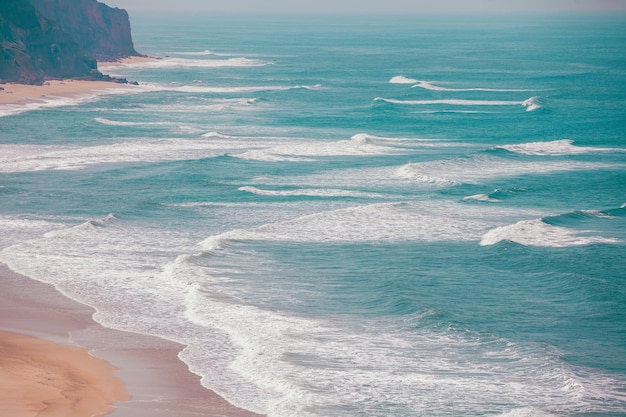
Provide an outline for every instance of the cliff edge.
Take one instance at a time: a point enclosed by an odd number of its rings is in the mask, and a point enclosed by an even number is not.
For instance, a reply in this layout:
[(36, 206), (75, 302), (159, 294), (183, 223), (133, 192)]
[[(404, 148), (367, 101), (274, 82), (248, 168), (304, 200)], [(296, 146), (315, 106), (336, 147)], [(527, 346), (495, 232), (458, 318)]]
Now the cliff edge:
[(111, 7), (96, 0), (29, 0), (36, 10), (46, 18), (55, 22), (77, 42), (87, 56), (100, 61), (110, 61), (126, 57), (139, 55), (134, 48), (131, 33), (131, 28), (128, 14), (125, 10)]
[(97, 79), (111, 79), (97, 71), (97, 60), (113, 60), (130, 56), (138, 55), (133, 46), (128, 15), (124, 10), (111, 8), (94, 0), (0, 0), (0, 82), (14, 82), (28, 84), (41, 84), (46, 79), (80, 78)]

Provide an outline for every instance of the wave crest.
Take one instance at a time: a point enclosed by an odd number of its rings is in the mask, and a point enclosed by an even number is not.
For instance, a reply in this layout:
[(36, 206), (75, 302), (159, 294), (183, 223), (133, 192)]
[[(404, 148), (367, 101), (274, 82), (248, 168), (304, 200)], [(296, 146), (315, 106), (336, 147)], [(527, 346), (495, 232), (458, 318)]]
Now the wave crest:
[(490, 100), (455, 99), (420, 100), (403, 100), (379, 97), (375, 97), (374, 102), (381, 101), (389, 104), (404, 105), (441, 105), (464, 106), (521, 106), (526, 108), (526, 111), (534, 111), (541, 107), (537, 98), (533, 97), (523, 101)]
[(99, 63), (99, 70), (106, 72), (117, 71), (127, 69), (155, 69), (188, 68), (211, 68), (234, 67), (254, 67), (271, 65), (271, 63), (264, 61), (242, 57), (236, 57), (225, 59), (199, 59), (171, 58), (167, 58), (132, 60), (128, 60), (120, 62)]
[(262, 196), (296, 196), (319, 197), (343, 197), (366, 198), (384, 198), (385, 196), (381, 194), (363, 192), (341, 189), (307, 189), (285, 190), (265, 190), (250, 186), (239, 187), (239, 190)]
[(588, 147), (582, 147), (574, 145), (574, 141), (565, 139), (566, 140), (560, 140), (544, 142), (535, 142), (497, 146), (496, 149), (503, 149), (515, 153), (527, 155), (572, 155), (596, 152), (626, 152), (626, 149), (612, 148)]
[(525, 107), (527, 112), (531, 112), (541, 108), (542, 107), (541, 103), (540, 98), (536, 96), (537, 97), (532, 97), (522, 102), (522, 106)]
[(490, 202), (499, 202), (500, 200), (492, 198), (489, 195), (485, 194), (475, 194), (477, 195), (468, 196), (463, 198), (464, 201), (471, 201)]
[(480, 242), (480, 246), (487, 246), (496, 244), (502, 241), (508, 241), (517, 243), (525, 246), (548, 247), (556, 248), (585, 245), (597, 243), (619, 243), (620, 240), (598, 236), (584, 235), (581, 233), (590, 233), (587, 231), (578, 231), (563, 227), (550, 225), (544, 222), (542, 218), (533, 220), (524, 220), (511, 225), (503, 226), (492, 229), (483, 236)]
[(416, 84), (410, 88), (421, 88), (432, 91), (457, 92), (469, 92), (473, 91), (492, 92), (527, 92), (533, 90), (523, 89), (509, 89), (487, 88), (482, 87), (468, 88), (451, 88), (443, 87), (436, 85), (431, 82), (425, 81), (416, 81)]
[(395, 76), (390, 79), (388, 83), (395, 84), (414, 84), (418, 82), (418, 80), (408, 78), (402, 75), (398, 75), (400, 76)]

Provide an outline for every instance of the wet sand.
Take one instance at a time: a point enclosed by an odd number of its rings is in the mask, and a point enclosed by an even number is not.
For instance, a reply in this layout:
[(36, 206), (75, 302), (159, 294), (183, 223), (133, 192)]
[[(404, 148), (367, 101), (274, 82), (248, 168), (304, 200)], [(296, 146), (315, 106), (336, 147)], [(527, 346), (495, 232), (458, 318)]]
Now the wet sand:
[(131, 88), (131, 85), (108, 81), (63, 80), (50, 80), (41, 85), (37, 85), (15, 84), (11, 83), (5, 84), (0, 84), (0, 105), (22, 105), (26, 104), (47, 102), (61, 98), (75, 98), (87, 96), (107, 94), (113, 93), (115, 90), (123, 88)]
[(0, 332), (0, 400), (0, 407), (7, 416), (16, 417), (54, 416), (69, 417), (100, 416), (113, 410), (113, 403), (130, 399), (121, 380), (113, 376), (115, 368), (105, 361), (92, 356), (86, 349), (58, 344), (42, 339), (6, 332)]
[[(10, 339), (7, 333), (0, 333), (0, 348), (3, 358), (0, 367), (23, 363), (31, 371), (39, 367), (37, 361), (44, 357), (40, 355), (43, 350), (47, 351), (46, 360), (56, 364), (57, 375), (79, 374), (93, 367), (82, 362), (64, 359), (62, 352), (74, 348), (72, 355), (86, 357), (88, 348), (91, 355), (106, 360), (106, 363), (89, 356), (89, 359), (98, 361), (103, 370), (88, 378), (106, 387), (100, 391), (116, 394), (102, 397), (98, 407), (113, 401), (115, 408), (109, 415), (116, 417), (218, 417), (253, 417), (258, 415), (235, 407), (211, 391), (201, 386), (199, 377), (191, 373), (177, 355), (184, 346), (154, 337), (106, 329), (92, 320), (93, 309), (66, 298), (51, 286), (19, 275), (0, 263), (0, 331), (17, 333), (14, 340), (20, 343), (20, 354), (5, 354), (5, 347)], [(14, 383), (12, 379), (0, 379), (0, 409), (24, 410), (28, 403), (41, 404), (49, 394), (48, 390), (40, 395), (25, 387), (40, 383), (41, 372), (24, 373), (23, 381)], [(20, 414), (16, 411), (11, 417), (21, 417), (39, 415), (43, 417), (74, 416), (70, 408), (60, 404), (62, 411), (57, 414)], [(72, 387), (63, 392), (70, 392), (75, 400), (86, 401), (86, 395)], [(108, 410), (100, 408), (89, 412), (97, 415)], [(25, 392), (31, 392), (36, 398), (24, 399)], [(125, 401), (123, 386), (131, 398)], [(28, 338), (18, 335), (30, 336), (36, 339)], [(84, 411), (83, 415), (92, 415)]]

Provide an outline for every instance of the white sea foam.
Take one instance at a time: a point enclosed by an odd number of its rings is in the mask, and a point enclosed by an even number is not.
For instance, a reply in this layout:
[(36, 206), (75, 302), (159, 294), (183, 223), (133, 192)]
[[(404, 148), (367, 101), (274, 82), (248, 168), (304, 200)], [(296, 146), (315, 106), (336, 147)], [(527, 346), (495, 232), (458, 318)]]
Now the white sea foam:
[[(227, 334), (239, 350), (239, 355), (230, 367), (238, 372), (235, 378), (209, 369), (216, 360), (206, 347), (192, 346), (180, 355), (194, 371), (207, 376), (203, 380), (207, 387), (216, 387), (227, 398), (238, 399), (255, 411), (274, 416), (350, 415), (373, 406), (380, 400), (400, 407), (385, 410), (392, 415), (427, 415), (432, 409), (444, 405), (452, 409), (473, 410), (473, 414), (484, 415), (494, 412), (492, 403), (515, 404), (521, 408), (528, 404), (538, 404), (558, 409), (583, 404), (599, 393), (614, 391), (615, 381), (607, 380), (594, 385), (582, 380), (566, 365), (543, 349), (526, 348), (504, 340), (482, 340), (447, 332), (399, 332), (395, 326), (368, 321), (360, 327), (349, 320), (305, 319), (238, 303), (227, 291), (215, 291), (211, 289), (229, 282), (222, 272), (215, 269), (205, 284), (187, 298), (189, 319), (199, 326), (212, 326)], [(510, 416), (532, 416), (516, 408)], [(369, 337), (373, 331), (378, 337)]]
[(486, 88), (479, 87), (473, 88), (453, 88), (443, 87), (436, 85), (431, 82), (425, 81), (420, 81), (414, 80), (416, 84), (411, 87), (414, 88), (422, 88), (427, 90), (436, 91), (459, 92), (479, 91), (488, 92), (522, 92), (533, 91), (526, 89), (508, 89)]
[(130, 69), (156, 69), (187, 68), (212, 68), (235, 67), (255, 67), (269, 65), (272, 63), (255, 59), (250, 59), (242, 57), (235, 57), (227, 59), (196, 59), (174, 58), (167, 57), (158, 59), (121, 62), (100, 63), (98, 66), (99, 70), (105, 73), (113, 72), (117, 72)]
[(65, 147), (39, 147), (15, 145), (5, 146), (10, 149), (8, 158), (0, 157), (0, 172), (21, 172), (51, 170), (69, 170), (82, 169), (90, 165), (133, 162), (152, 162), (178, 160), (192, 160), (219, 156), (238, 149), (248, 149), (251, 145), (244, 141), (228, 140), (213, 137), (201, 139), (181, 139), (135, 140), (110, 144), (77, 148)]
[(359, 134), (353, 136), (350, 140), (330, 141), (326, 141), (307, 139), (290, 139), (284, 144), (269, 148), (252, 150), (237, 154), (232, 154), (233, 157), (250, 160), (271, 161), (310, 161), (317, 157), (340, 156), (381, 155), (403, 152), (400, 149), (377, 143), (376, 138), (365, 134)]
[(529, 112), (536, 110), (542, 107), (540, 98), (538, 97), (532, 97), (522, 102), (522, 106), (526, 107), (526, 111)]
[[(597, 398), (614, 398), (619, 383), (609, 377), (581, 378), (569, 365), (543, 347), (525, 346), (505, 340), (476, 337), (451, 330), (416, 329), (407, 333), (402, 324), (375, 318), (356, 321), (352, 319), (304, 317), (242, 303), (235, 290), (244, 284), (237, 277), (247, 268), (266, 267), (252, 250), (238, 251), (238, 240), (250, 238), (274, 240), (278, 231), (287, 242), (302, 239), (312, 229), (314, 237), (349, 232), (348, 240), (358, 235), (349, 228), (386, 228), (387, 233), (372, 233), (383, 240), (400, 230), (398, 219), (403, 216), (403, 229), (429, 228), (443, 238), (449, 233), (458, 236), (458, 229), (468, 227), (464, 220), (481, 225), (471, 232), (472, 236), (493, 220), (486, 217), (490, 210), (451, 202), (447, 206), (428, 201), (412, 204), (380, 204), (324, 213), (263, 226), (251, 231), (236, 231), (214, 236), (211, 244), (203, 244), (210, 254), (199, 253), (186, 232), (173, 233), (160, 227), (143, 228), (113, 216), (88, 221), (2, 250), (0, 260), (19, 272), (54, 285), (66, 295), (96, 308), (95, 320), (108, 327), (162, 337), (187, 346), (179, 355), (192, 371), (202, 376), (202, 383), (235, 404), (266, 415), (310, 417), (324, 415), (353, 415), (380, 405), (381, 400), (398, 406), (390, 412), (399, 415), (425, 415), (435, 407), (469, 410), (478, 415), (508, 411), (492, 404), (507, 404), (521, 408), (533, 404), (558, 409), (587, 406)], [(499, 218), (504, 212), (496, 206), (492, 214)], [(422, 319), (414, 315), (412, 325)], [(406, 222), (421, 218), (423, 222)]]
[(172, 55), (176, 55), (197, 56), (212, 56), (210, 55), (219, 56), (232, 56), (232, 54), (229, 54), (219, 53), (209, 50), (204, 50), (202, 51), (193, 51), (173, 52), (169, 54)]
[(203, 134), (202, 137), (209, 138), (229, 139), (233, 139), (236, 137), (232, 136), (226, 135), (219, 132), (212, 131)]
[[(330, 170), (299, 176), (265, 176), (254, 177), (252, 185), (259, 186), (310, 188), (338, 188), (365, 189), (385, 194), (394, 189), (393, 193), (407, 193), (407, 187), (414, 189), (448, 187), (463, 184), (484, 184), (489, 181), (523, 175), (543, 175), (559, 172), (611, 169), (618, 165), (596, 162), (550, 160), (546, 161), (527, 161), (513, 160), (484, 154), (466, 158), (437, 159), (424, 162), (410, 163), (399, 166), (387, 166)], [(422, 153), (428, 148), (417, 148)]]
[(291, 196), (329, 197), (343, 197), (366, 198), (383, 198), (387, 197), (386, 195), (377, 193), (371, 193), (342, 189), (306, 189), (284, 190), (270, 190), (260, 189), (256, 187), (249, 186), (239, 187), (239, 190), (262, 196), (274, 196), (278, 197)]
[(402, 100), (378, 97), (373, 100), (392, 104), (405, 105), (442, 105), (465, 106), (513, 106), (518, 105), (526, 108), (527, 111), (533, 111), (541, 107), (537, 98), (535, 97), (523, 101), (489, 100), (450, 99), (424, 100)]
[(525, 246), (552, 247), (556, 248), (574, 246), (585, 245), (597, 243), (619, 243), (617, 239), (591, 235), (591, 231), (579, 231), (563, 227), (550, 225), (546, 223), (541, 219), (535, 219), (533, 220), (524, 220), (510, 225), (498, 227), (491, 230), (484, 235), (479, 243), (483, 246), (492, 245), (504, 241), (509, 241), (518, 243)]
[(63, 229), (65, 226), (60, 220), (50, 219), (34, 218), (26, 216), (1, 215), (0, 218), (0, 230), (3, 230), (0, 234), (0, 249), (10, 246), (22, 241), (30, 239), (38, 238), (44, 234), (53, 230)]
[(499, 202), (500, 200), (489, 197), (489, 195), (485, 194), (475, 194), (477, 195), (468, 196), (463, 198), (463, 200), (468, 201), (472, 201), (491, 202)]
[(227, 87), (219, 86), (182, 85), (173, 84), (145, 84), (154, 91), (172, 91), (190, 93), (214, 93), (218, 94), (227, 93), (250, 93), (268, 91), (282, 91), (302, 89), (307, 90), (313, 90), (320, 89), (322, 85), (270, 85), (248, 86), (231, 86)]
[(38, 145), (16, 144), (0, 144), (0, 164), (8, 164), (15, 160), (32, 157), (50, 152), (57, 151), (61, 149), (72, 149), (66, 146), (66, 147), (47, 145)]
[(611, 215), (599, 210), (583, 210), (580, 212), (586, 215), (598, 218), (614, 218)]
[(468, 158), (458, 158), (407, 164), (396, 169), (395, 176), (412, 181), (431, 183), (446, 186), (455, 185), (463, 183), (479, 184), (486, 180), (494, 178), (511, 177), (527, 174), (543, 174), (562, 171), (597, 169), (607, 168), (612, 166), (604, 163), (592, 163), (573, 161), (549, 161), (536, 162), (532, 161), (522, 162), (513, 162), (507, 159), (481, 155)]
[(174, 122), (143, 122), (121, 121), (111, 120), (106, 118), (98, 117), (93, 120), (101, 124), (112, 126), (157, 126), (170, 125)]
[(254, 229), (238, 229), (207, 238), (201, 245), (205, 250), (214, 250), (232, 241), (251, 240), (313, 242), (360, 242), (383, 241), (461, 241), (476, 240), (503, 218), (519, 218), (522, 212), (495, 206), (483, 206), (462, 204), (451, 202), (445, 203), (426, 201), (417, 203), (380, 203), (328, 211), (308, 215), (289, 220), (266, 224)]
[(599, 152), (626, 152), (626, 149), (618, 148), (586, 147), (576, 146), (573, 140), (555, 140), (557, 141), (535, 142), (498, 146), (495, 148), (503, 149), (515, 153), (527, 155), (572, 155)]
[(118, 112), (140, 112), (169, 113), (182, 113), (186, 114), (191, 113), (223, 112), (238, 111), (247, 111), (253, 108), (252, 106), (257, 103), (257, 98), (237, 98), (233, 99), (225, 98), (210, 98), (212, 99), (191, 100), (187, 99), (182, 101), (174, 102), (170, 102), (162, 104), (142, 104), (136, 108), (128, 109), (113, 109)]
[(398, 75), (400, 76), (395, 76), (390, 79), (388, 83), (397, 84), (413, 84), (419, 81), (417, 81), (417, 80), (405, 77), (406, 76)]
[(560, 417), (560, 414), (554, 414), (540, 409), (528, 407), (518, 408), (501, 414), (496, 417)]

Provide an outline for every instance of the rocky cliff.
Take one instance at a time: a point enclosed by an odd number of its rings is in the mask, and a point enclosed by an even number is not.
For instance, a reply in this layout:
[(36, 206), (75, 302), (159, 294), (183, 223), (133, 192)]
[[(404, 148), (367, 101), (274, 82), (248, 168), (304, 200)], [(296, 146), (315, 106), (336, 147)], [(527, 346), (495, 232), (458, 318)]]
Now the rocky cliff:
[(6, 82), (17, 82), (31, 84), (41, 84), (46, 77), (53, 78), (87, 77), (102, 75), (97, 71), (95, 60), (86, 57), (77, 43), (56, 24), (40, 15), (31, 4), (24, 0), (0, 0), (0, 80)]
[(133, 46), (129, 17), (126, 11), (118, 8), (112, 8), (95, 0), (29, 0), (34, 7), (46, 18), (55, 22), (77, 42), (88, 57), (94, 58), (100, 61), (114, 60), (119, 58), (138, 55)]
[(15, 82), (31, 84), (40, 84), (47, 78), (77, 78), (106, 79), (97, 69), (96, 60), (111, 60), (136, 55), (131, 38), (128, 14), (123, 10), (111, 8), (94, 0), (0, 0), (0, 82)]

